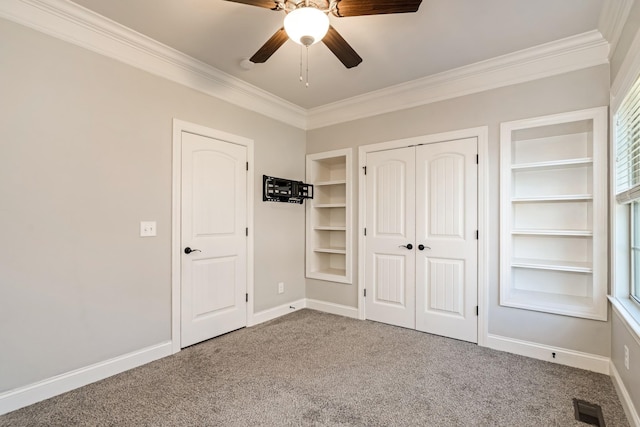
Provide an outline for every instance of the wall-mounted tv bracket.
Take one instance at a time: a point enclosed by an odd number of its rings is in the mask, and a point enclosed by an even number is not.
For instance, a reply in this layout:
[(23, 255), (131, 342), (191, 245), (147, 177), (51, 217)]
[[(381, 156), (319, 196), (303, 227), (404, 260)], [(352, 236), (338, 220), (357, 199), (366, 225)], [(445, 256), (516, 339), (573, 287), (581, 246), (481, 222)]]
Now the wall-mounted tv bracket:
[(302, 204), (305, 199), (313, 199), (313, 184), (306, 184), (301, 181), (297, 181), (269, 176), (263, 174), (263, 201), (268, 201), (277, 202)]

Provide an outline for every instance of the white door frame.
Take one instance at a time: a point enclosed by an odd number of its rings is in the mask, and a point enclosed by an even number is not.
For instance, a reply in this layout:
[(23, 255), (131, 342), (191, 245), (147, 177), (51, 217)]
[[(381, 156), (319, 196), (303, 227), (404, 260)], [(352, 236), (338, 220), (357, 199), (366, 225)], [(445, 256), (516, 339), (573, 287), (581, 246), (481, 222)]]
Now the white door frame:
[(254, 171), (253, 165), (254, 153), (253, 140), (214, 129), (176, 119), (173, 119), (172, 186), (172, 197), (171, 264), (172, 268), (171, 279), (171, 331), (172, 353), (178, 353), (181, 348), (181, 330), (180, 326), (181, 318), (181, 266), (182, 250), (180, 233), (182, 221), (181, 210), (181, 201), (182, 153), (181, 135), (183, 131), (247, 147), (247, 160), (250, 166), (247, 175), (247, 226), (249, 230), (247, 238), (247, 292), (249, 296), (249, 301), (247, 305), (247, 325), (253, 324), (254, 301), (253, 303), (254, 287), (253, 275), (254, 267)]
[(488, 222), (489, 218), (488, 211), (489, 202), (488, 179), (488, 126), (479, 127), (403, 139), (367, 145), (359, 147), (359, 204), (358, 251), (358, 318), (364, 320), (365, 316), (364, 296), (365, 258), (365, 239), (363, 231), (366, 223), (366, 184), (363, 178), (363, 169), (366, 165), (367, 154), (371, 152), (428, 144), (475, 137), (478, 142), (478, 227), (479, 231), (478, 248), (478, 304), (479, 308), (478, 323), (478, 345), (485, 346), (488, 333), (488, 309), (489, 305), (488, 278), (488, 255), (489, 251), (488, 246), (489, 240), (487, 235), (489, 229)]

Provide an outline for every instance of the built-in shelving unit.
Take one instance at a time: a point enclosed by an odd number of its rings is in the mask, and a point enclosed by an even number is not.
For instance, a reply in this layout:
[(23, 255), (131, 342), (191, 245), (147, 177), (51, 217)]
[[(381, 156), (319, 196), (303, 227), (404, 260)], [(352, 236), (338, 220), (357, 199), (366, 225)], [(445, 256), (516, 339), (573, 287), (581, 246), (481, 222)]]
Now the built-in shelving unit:
[(607, 216), (606, 203), (607, 107), (592, 109), (503, 123), (501, 127), (501, 251), (500, 304), (506, 306), (600, 320), (607, 320)]
[(351, 149), (344, 149), (328, 152), (308, 155), (306, 167), (306, 181), (314, 186), (315, 193), (313, 199), (307, 201), (306, 212), (307, 229), (306, 234), (306, 277), (344, 283), (351, 283)]

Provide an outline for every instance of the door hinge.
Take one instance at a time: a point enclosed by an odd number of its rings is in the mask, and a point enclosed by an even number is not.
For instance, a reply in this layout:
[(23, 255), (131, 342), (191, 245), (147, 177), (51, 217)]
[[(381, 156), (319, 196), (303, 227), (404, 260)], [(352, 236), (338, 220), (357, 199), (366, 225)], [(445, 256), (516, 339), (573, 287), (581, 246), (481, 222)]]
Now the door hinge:
[(476, 240), (480, 239), (479, 238), (479, 230), (476, 230)]
[(476, 314), (478, 317), (479, 313), (479, 306), (476, 306)]
[(248, 228), (247, 226), (245, 235), (248, 237)]
[(476, 164), (479, 164), (479, 156), (477, 153), (476, 158)]
[(249, 300), (248, 293), (246, 293), (245, 296), (246, 297), (245, 301), (248, 302)]
[(246, 171), (249, 171), (249, 164), (250, 163), (246, 162)]
[(364, 297), (366, 297), (366, 287), (364, 290)]
[(365, 226), (364, 231), (364, 236), (368, 235), (367, 234), (367, 230)]
[(367, 167), (365, 166), (363, 166), (364, 175), (368, 174), (367, 173)]

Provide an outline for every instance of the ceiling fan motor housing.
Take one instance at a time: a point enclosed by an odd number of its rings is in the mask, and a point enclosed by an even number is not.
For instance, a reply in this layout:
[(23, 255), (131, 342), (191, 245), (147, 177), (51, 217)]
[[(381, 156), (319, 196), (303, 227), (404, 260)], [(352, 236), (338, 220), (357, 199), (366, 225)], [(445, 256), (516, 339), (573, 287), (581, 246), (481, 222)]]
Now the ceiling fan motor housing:
[(300, 36), (300, 40), (301, 44), (307, 47), (308, 47), (315, 43), (313, 42), (315, 41), (314, 37), (313, 37), (309, 35), (305, 35), (301, 37)]

